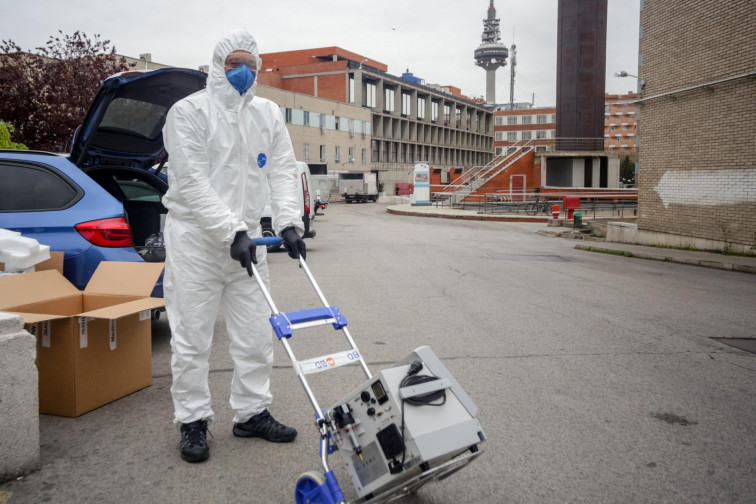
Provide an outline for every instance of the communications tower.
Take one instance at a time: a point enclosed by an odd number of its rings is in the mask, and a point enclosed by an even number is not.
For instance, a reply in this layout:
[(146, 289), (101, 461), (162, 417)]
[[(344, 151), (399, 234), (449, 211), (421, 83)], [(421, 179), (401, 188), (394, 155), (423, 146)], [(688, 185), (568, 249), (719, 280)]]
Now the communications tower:
[(494, 1), (490, 0), (490, 5), (487, 11), (487, 18), (483, 20), (484, 28), (482, 35), (482, 44), (474, 51), (475, 64), (486, 70), (486, 101), (487, 105), (492, 106), (496, 104), (495, 95), (495, 71), (506, 64), (506, 59), (509, 53), (507, 47), (500, 43), (500, 32), (499, 27), (500, 19), (496, 18), (496, 11), (494, 5)]

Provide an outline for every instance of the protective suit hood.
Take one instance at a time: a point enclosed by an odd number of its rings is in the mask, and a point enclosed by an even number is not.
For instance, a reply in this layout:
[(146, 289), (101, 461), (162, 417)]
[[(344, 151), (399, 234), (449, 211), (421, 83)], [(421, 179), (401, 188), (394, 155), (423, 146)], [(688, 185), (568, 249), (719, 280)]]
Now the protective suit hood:
[(245, 50), (254, 55), (257, 60), (257, 69), (261, 69), (262, 63), (255, 39), (245, 30), (239, 29), (220, 39), (215, 47), (207, 83), (207, 93), (213, 103), (227, 110), (238, 110), (241, 106), (254, 98), (256, 91), (257, 81), (242, 95), (231, 85), (226, 76), (224, 67), (227, 56), (235, 50)]

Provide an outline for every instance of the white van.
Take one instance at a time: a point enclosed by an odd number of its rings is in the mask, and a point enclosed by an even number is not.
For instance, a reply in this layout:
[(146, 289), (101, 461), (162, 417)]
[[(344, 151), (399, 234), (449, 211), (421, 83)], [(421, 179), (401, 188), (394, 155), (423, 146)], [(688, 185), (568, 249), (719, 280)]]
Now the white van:
[[(313, 229), (312, 222), (314, 219), (314, 203), (313, 199), (314, 195), (311, 190), (310, 171), (308, 165), (303, 162), (297, 162), (298, 199), (301, 210), (304, 232), (303, 238), (314, 238), (317, 232)], [(262, 234), (265, 237), (276, 236), (272, 223), (272, 210), (269, 195), (261, 218)], [(276, 250), (280, 246), (268, 246), (269, 251)]]

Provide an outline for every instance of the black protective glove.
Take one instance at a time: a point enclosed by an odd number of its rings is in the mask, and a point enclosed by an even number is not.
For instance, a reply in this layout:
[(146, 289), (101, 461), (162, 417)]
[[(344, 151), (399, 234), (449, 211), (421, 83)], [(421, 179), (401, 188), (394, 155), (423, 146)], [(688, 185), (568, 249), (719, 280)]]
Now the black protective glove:
[(242, 267), (246, 268), (250, 278), (253, 274), (251, 263), (257, 264), (256, 251), (256, 246), (251, 238), (247, 234), (245, 231), (240, 231), (236, 233), (233, 243), (230, 248), (230, 254), (233, 259), (239, 261)]
[(281, 231), (280, 235), (284, 245), (288, 252), (288, 255), (292, 258), (297, 260), (301, 254), (303, 259), (306, 259), (306, 247), (303, 239), (299, 236), (294, 227), (288, 227)]

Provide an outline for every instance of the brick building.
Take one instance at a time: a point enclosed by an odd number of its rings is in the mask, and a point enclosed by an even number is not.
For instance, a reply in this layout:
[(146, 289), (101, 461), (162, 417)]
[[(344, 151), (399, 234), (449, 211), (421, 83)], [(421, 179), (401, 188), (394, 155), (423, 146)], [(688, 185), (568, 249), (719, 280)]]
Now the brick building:
[(407, 182), (414, 163), (422, 160), (441, 170), (443, 180), (448, 181), (452, 168), (486, 165), (493, 157), (493, 114), (483, 103), (463, 96), (458, 88), (451, 86), (426, 85), (423, 80), (407, 72), (399, 76), (389, 74), (385, 64), (338, 47), (321, 48), (262, 54), (263, 66), (257, 78), (262, 85), (364, 108), (370, 112), (370, 141), (369, 160), (371, 169), (379, 172), (381, 180), (392, 186), (394, 181)]
[(531, 141), (536, 151), (547, 150), (553, 150), (555, 142), (556, 116), (556, 107), (544, 107), (542, 108), (522, 108), (502, 109), (495, 111), (494, 116), (495, 124), (494, 128), (495, 134), (494, 143), (495, 155), (502, 155), (507, 148), (516, 144)]
[(648, 0), (641, 3), (639, 73), (645, 86), (638, 102), (639, 165), (638, 182), (639, 200), (638, 241), (645, 243), (655, 242), (702, 248), (729, 248), (754, 251), (756, 244), (756, 163), (756, 10), (752, 0), (727, 1), (727, 6), (703, 1), (686, 2), (684, 8), (674, 0)]
[(604, 150), (609, 153), (613, 153), (625, 156), (634, 156), (636, 152), (637, 120), (637, 105), (633, 102), (638, 99), (639, 95), (635, 93), (621, 94), (610, 94), (606, 93), (605, 100)]
[[(494, 112), (495, 127), (494, 147), (496, 156), (502, 154), (506, 148), (519, 142), (531, 140), (537, 151), (554, 150), (556, 131), (556, 116), (557, 112), (555, 107), (537, 107), (531, 108), (498, 109)], [(634, 156), (636, 151), (637, 121), (637, 106), (634, 102), (640, 97), (637, 93), (619, 94), (607, 94), (605, 96), (604, 131), (604, 151), (613, 154)]]

